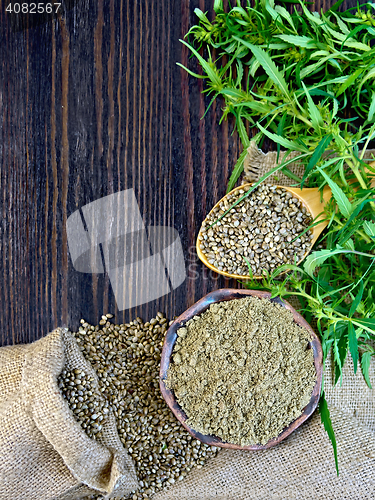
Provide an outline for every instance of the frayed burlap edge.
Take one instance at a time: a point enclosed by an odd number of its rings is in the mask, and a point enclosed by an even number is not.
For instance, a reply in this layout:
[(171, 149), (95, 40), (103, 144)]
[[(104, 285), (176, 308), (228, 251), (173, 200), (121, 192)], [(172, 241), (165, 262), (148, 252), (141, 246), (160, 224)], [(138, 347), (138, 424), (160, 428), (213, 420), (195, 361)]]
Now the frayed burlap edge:
[[(265, 174), (282, 162), (287, 151), (280, 151), (278, 162), (277, 159), (277, 151), (272, 151), (265, 153), (260, 149), (258, 147), (255, 141), (251, 141), (247, 151), (248, 153), (245, 158), (244, 165), (243, 183), (253, 182), (258, 180)], [(275, 184), (289, 186), (295, 182), (281, 171), (277, 171), (274, 175), (271, 175), (267, 182)], [(288, 165), (287, 168), (298, 177), (302, 178), (305, 170), (304, 166), (299, 160)], [(364, 159), (366, 161), (375, 160), (375, 149), (370, 150), (370, 149), (365, 152)], [(292, 151), (285, 159), (291, 159), (299, 155), (300, 153), (296, 151)], [(308, 185), (308, 178), (305, 184)]]

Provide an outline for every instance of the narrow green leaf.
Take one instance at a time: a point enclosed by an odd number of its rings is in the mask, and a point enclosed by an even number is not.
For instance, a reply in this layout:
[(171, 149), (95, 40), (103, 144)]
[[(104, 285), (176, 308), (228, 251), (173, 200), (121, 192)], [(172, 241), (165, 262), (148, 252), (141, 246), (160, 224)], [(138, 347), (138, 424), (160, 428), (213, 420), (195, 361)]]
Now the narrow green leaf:
[(372, 387), (369, 376), (369, 371), (371, 360), (371, 354), (370, 352), (366, 352), (362, 354), (361, 359), (361, 367), (362, 373), (366, 382), (366, 383), (371, 390), (373, 388)]
[(375, 67), (373, 67), (373, 68), (369, 70), (367, 74), (363, 77), (361, 81), (358, 85), (357, 90), (357, 100), (360, 101), (360, 94), (363, 86), (366, 82), (367, 80), (375, 78)]
[(297, 266), (293, 264), (283, 264), (275, 269), (272, 273), (271, 276), (271, 278), (276, 278), (279, 274), (284, 272), (285, 271), (291, 271), (291, 270), (303, 273), (303, 270)]
[(368, 327), (367, 328), (371, 331), (375, 333), (375, 318), (359, 318), (361, 319), (355, 318), (355, 323), (358, 324), (364, 328)]
[(338, 241), (338, 245), (343, 246), (344, 246), (345, 242), (354, 235), (355, 235), (356, 231), (361, 228), (362, 222), (361, 220), (357, 220), (352, 226), (341, 234), (341, 236)]
[(180, 67), (186, 71), (187, 73), (196, 78), (200, 79), (204, 79), (208, 78), (206, 76), (197, 74), (190, 70), (180, 63), (177, 62), (176, 65)]
[(282, 73), (278, 69), (276, 65), (267, 52), (257, 46), (253, 45), (238, 37), (234, 36), (233, 38), (244, 45), (250, 49), (255, 57), (260, 63), (264, 70), (277, 87), (283, 92), (286, 97), (290, 100), (290, 96), (287, 84)]
[(320, 398), (319, 403), (319, 411), (321, 419), (321, 422), (324, 426), (325, 431), (326, 431), (331, 442), (333, 447), (337, 475), (339, 475), (338, 461), (337, 450), (337, 446), (335, 436), (331, 419), (330, 414), (324, 392), (323, 392)]
[[(287, 113), (284, 113), (278, 125), (277, 132), (277, 133), (279, 136), (283, 136), (283, 133), (286, 120), (287, 116)], [(277, 144), (277, 156), (276, 163), (278, 163), (279, 159), (280, 151), (281, 147), (280, 144)]]
[(353, 240), (350, 238), (348, 238), (343, 245), (343, 247), (350, 250), (355, 251), (355, 248)]
[[(238, 7), (234, 7), (231, 12), (236, 12), (240, 14), (244, 19), (248, 19), (248, 15), (246, 11), (241, 7), (237, 6)], [(239, 2), (238, 5), (240, 5)], [(236, 19), (239, 20), (241, 19)]]
[(274, 9), (274, 3), (273, 1), (265, 0), (265, 6), (268, 13), (269, 13), (273, 20), (275, 20), (278, 18), (278, 14), (277, 13)]
[(368, 119), (367, 117), (368, 122), (369, 122), (373, 121), (375, 112), (375, 93), (373, 90), (372, 95), (371, 104), (369, 110)]
[(253, 61), (250, 67), (250, 75), (254, 78), (257, 70), (260, 66), (260, 62), (254, 57)]
[(354, 29), (350, 31), (346, 31), (345, 33), (347, 36), (345, 40), (345, 41), (350, 38), (354, 38), (354, 34), (355, 35), (361, 31), (366, 30), (367, 32), (367, 26), (360, 25), (360, 26), (355, 27)]
[[(310, 13), (305, 6), (303, 2), (300, 2), (301, 5), (305, 15), (312, 23), (317, 25), (319, 26), (323, 24), (325, 23), (320, 19), (319, 13), (317, 16), (316, 16)], [(316, 29), (315, 26), (314, 29)]]
[(355, 207), (350, 217), (346, 222), (345, 224), (340, 230), (337, 235), (337, 237), (344, 236), (346, 231), (349, 226), (358, 215), (365, 205), (370, 202), (375, 200), (364, 198), (366, 199), (359, 200), (358, 205), (356, 204), (354, 205)]
[[(336, 384), (341, 376), (340, 386), (342, 382), (342, 370), (347, 356), (348, 348), (348, 338), (341, 330), (341, 334), (339, 338), (335, 340), (333, 347), (334, 347), (334, 355), (336, 363), (335, 364), (335, 380), (334, 384)], [(341, 326), (340, 330), (344, 329)]]
[(333, 106), (332, 121), (336, 116), (338, 111), (339, 105), (339, 101), (336, 99), (334, 99)]
[(214, 0), (214, 4), (213, 8), (216, 13), (224, 11), (223, 10), (223, 0)]
[(320, 160), (323, 154), (329, 145), (332, 139), (332, 134), (328, 134), (323, 137), (315, 149), (313, 154), (310, 159), (303, 176), (301, 184), (301, 189), (302, 189), (305, 181), (308, 176), (312, 170), (317, 164)]
[(363, 71), (363, 69), (362, 68), (358, 68), (354, 73), (352, 73), (340, 87), (336, 93), (336, 97), (340, 96), (349, 86), (353, 84)]
[(223, 95), (235, 98), (241, 100), (249, 99), (250, 95), (249, 97), (248, 94), (242, 90), (241, 90), (234, 88), (226, 88), (219, 92)]
[(305, 67), (301, 70), (300, 75), (301, 79), (303, 79), (307, 76), (315, 72), (332, 57), (329, 54), (328, 56), (321, 58), (317, 63), (309, 65)]
[(293, 45), (294, 45), (305, 48), (309, 48), (313, 49), (317, 47), (313, 39), (305, 36), (287, 35), (276, 35), (276, 37), (281, 39)]
[[(328, 81), (324, 81), (318, 84), (315, 84), (312, 88), (311, 86), (310, 91), (317, 88), (326, 86), (327, 87), (337, 83), (343, 83), (347, 81), (348, 77), (346, 76), (341, 76)], [(336, 96), (337, 98), (337, 93)]]
[(344, 217), (349, 218), (354, 208), (342, 190), (324, 171), (317, 167), (317, 169), (321, 174), (327, 182), (330, 188), (331, 188), (332, 194), (338, 206), (340, 211), (344, 216)]
[[(239, 106), (250, 109), (254, 111), (258, 114), (262, 114), (269, 113), (275, 109), (268, 105), (263, 103), (253, 102), (245, 102), (247, 101), (239, 103)], [(219, 94), (226, 95), (227, 95), (227, 91), (223, 91)], [(235, 104), (234, 107), (238, 107)]]
[(300, 178), (289, 169), (286, 167), (285, 166), (282, 170), (282, 171), (286, 176), (295, 181), (299, 184), (301, 183), (301, 178)]
[(358, 306), (360, 303), (361, 302), (364, 290), (364, 285), (362, 279), (359, 286), (359, 290), (356, 296), (351, 305), (351, 307), (349, 313), (349, 317), (351, 318), (356, 311)]
[(311, 54), (310, 55), (310, 59), (319, 59), (323, 56), (327, 56), (329, 57), (331, 56), (331, 52), (326, 50), (319, 50)]
[(369, 221), (365, 221), (363, 225), (363, 228), (366, 234), (372, 238), (375, 238), (375, 223)]
[(334, 339), (331, 338), (329, 339), (325, 337), (329, 335), (329, 330), (326, 330), (322, 341), (323, 355), (323, 362), (325, 362), (327, 358), (328, 354), (333, 343)]
[(320, 127), (323, 127), (323, 120), (320, 113), (304, 83), (302, 82), (301, 82), (305, 92), (308, 102), (308, 107), (310, 115), (311, 121), (316, 132), (320, 133)]
[(250, 263), (246, 257), (242, 256), (242, 257), (245, 261), (247, 265), (250, 279), (253, 279), (253, 275), (252, 268)]
[(352, 323), (350, 322), (349, 321), (348, 328), (349, 348), (351, 356), (353, 360), (354, 368), (354, 373), (358, 372), (357, 371), (358, 361), (359, 357), (358, 350), (358, 345), (357, 341), (356, 332)]
[(336, 19), (337, 23), (339, 26), (342, 32), (346, 34), (350, 33), (350, 31), (348, 27), (342, 20), (340, 17), (341, 16), (334, 13), (334, 15)]
[(295, 32), (297, 32), (296, 28), (294, 24), (292, 16), (289, 13), (285, 8), (279, 5), (276, 5), (275, 7), (275, 11), (281, 16), (288, 21), (288, 22), (291, 26)]
[(341, 33), (338, 32), (327, 25), (325, 25), (323, 29), (327, 32), (331, 34), (337, 40), (333, 40), (335, 41), (338, 40), (344, 42), (345, 40), (345, 35)]
[(274, 141), (275, 142), (288, 149), (308, 153), (309, 151), (307, 148), (298, 143), (297, 142), (288, 140), (281, 136), (272, 133), (267, 130), (258, 123), (257, 124), (258, 128), (268, 137)]
[(238, 159), (233, 170), (229, 180), (227, 189), (227, 193), (231, 191), (234, 187), (238, 179), (242, 173), (243, 171), (243, 167), (244, 161), (247, 155), (247, 149), (243, 150)]
[(250, 143), (246, 130), (245, 126), (242, 120), (241, 116), (238, 116), (236, 120), (236, 124), (237, 130), (243, 146), (245, 149), (249, 147)]
[(236, 63), (237, 65), (237, 76), (236, 85), (239, 86), (241, 85), (242, 80), (244, 72), (243, 65), (241, 61), (241, 60), (238, 59)]
[(180, 39), (179, 41), (189, 48), (191, 51), (197, 58), (203, 69), (212, 82), (213, 83), (219, 87), (221, 86), (221, 81), (219, 77), (212, 68), (209, 64), (193, 47), (183, 40)]
[(313, 276), (313, 273), (316, 267), (322, 264), (330, 257), (339, 254), (345, 253), (349, 253), (349, 250), (341, 249), (325, 249), (316, 251), (309, 255), (306, 259), (304, 264), (304, 268), (305, 272), (311, 276)]
[(206, 15), (198, 8), (196, 8), (195, 7), (194, 12), (201, 22), (205, 23), (203, 24), (209, 25), (211, 24), (208, 19)]

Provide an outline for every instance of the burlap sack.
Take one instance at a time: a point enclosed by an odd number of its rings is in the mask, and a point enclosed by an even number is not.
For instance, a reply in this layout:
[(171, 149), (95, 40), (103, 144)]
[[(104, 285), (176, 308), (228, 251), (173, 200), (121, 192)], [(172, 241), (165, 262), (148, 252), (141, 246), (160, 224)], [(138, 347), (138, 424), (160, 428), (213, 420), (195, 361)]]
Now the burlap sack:
[[(286, 151), (280, 151), (278, 162), (277, 159), (277, 151), (272, 151), (265, 153), (257, 147), (256, 141), (251, 141), (248, 149), (248, 153), (244, 161), (244, 168), (243, 183), (252, 182), (256, 181), (271, 169), (275, 167), (283, 161)], [(273, 175), (272, 174), (266, 182), (273, 184), (277, 184), (283, 186), (288, 186), (294, 183), (294, 181), (280, 170)], [(302, 178), (305, 170), (300, 161), (296, 161), (286, 166), (289, 170), (300, 178)], [(375, 150), (367, 149), (363, 160), (374, 160), (375, 156)], [(299, 155), (301, 153), (293, 151), (284, 159), (291, 159)], [(308, 178), (305, 184), (308, 185)]]
[[(184, 480), (168, 489), (155, 495), (152, 500), (220, 500), (290, 500), (294, 499), (303, 500), (373, 500), (375, 496), (375, 403), (374, 390), (369, 389), (364, 381), (360, 368), (354, 376), (352, 360), (349, 355), (343, 370), (343, 383), (333, 387), (334, 380), (331, 357), (327, 359), (324, 375), (325, 389), (337, 442), (340, 474), (337, 478), (332, 446), (321, 422), (319, 413), (315, 412), (311, 418), (279, 445), (271, 449), (257, 452), (248, 452), (229, 450), (222, 450), (201, 469), (193, 469)], [(249, 153), (245, 161), (243, 182), (254, 182), (276, 165), (277, 153), (271, 152), (264, 154), (253, 141), (248, 149)], [(271, 177), (268, 182), (283, 185), (290, 185), (294, 181), (277, 171), (277, 179)], [(299, 177), (303, 176), (303, 167), (298, 163), (292, 163), (287, 167)], [(370, 380), (375, 388), (375, 360), (372, 359), (370, 367)], [(289, 301), (298, 308), (298, 299), (292, 296)], [(372, 159), (373, 151), (367, 151), (366, 159)], [(298, 152), (292, 152), (291, 157), (297, 156)], [(280, 152), (281, 159), (285, 152)]]
[(57, 385), (57, 378), (65, 365), (69, 369), (80, 368), (94, 378), (94, 386), (98, 387), (97, 377), (89, 364), (83, 357), (72, 335), (65, 329), (57, 329), (44, 338), (28, 345), (20, 345), (0, 348), (0, 500), (61, 500), (80, 499), (91, 493), (100, 493), (105, 498), (125, 496), (137, 487), (135, 469), (120, 440), (116, 428), (115, 418), (112, 413), (108, 421), (103, 427), (103, 436), (99, 442), (89, 438), (73, 416)]

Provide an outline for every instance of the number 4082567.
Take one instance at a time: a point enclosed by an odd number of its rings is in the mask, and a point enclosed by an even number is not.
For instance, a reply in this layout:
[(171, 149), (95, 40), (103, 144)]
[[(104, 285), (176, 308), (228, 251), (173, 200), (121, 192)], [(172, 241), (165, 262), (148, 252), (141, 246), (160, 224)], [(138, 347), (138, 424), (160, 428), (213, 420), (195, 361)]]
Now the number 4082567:
[(37, 14), (48, 13), (57, 13), (62, 3), (29, 3), (31, 4), (23, 3), (9, 3), (6, 8), (6, 12), (13, 13), (33, 14), (33, 13)]

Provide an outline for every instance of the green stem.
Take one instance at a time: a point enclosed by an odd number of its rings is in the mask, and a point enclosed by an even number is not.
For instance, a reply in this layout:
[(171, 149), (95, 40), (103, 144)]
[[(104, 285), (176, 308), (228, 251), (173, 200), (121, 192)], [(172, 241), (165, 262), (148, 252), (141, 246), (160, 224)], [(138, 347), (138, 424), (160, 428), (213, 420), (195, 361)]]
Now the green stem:
[(294, 291), (289, 294), (290, 295), (299, 295), (304, 297), (307, 298), (307, 299), (317, 303), (320, 304), (319, 300), (315, 299), (309, 295), (303, 292), (296, 292)]
[(348, 159), (347, 162), (347, 163), (355, 175), (359, 183), (363, 189), (368, 189), (366, 183), (363, 178), (361, 174), (357, 165), (357, 161), (351, 153), (351, 157), (353, 161), (353, 162)]
[[(364, 232), (360, 230), (356, 230), (355, 233), (356, 233), (362, 237), (362, 239), (366, 241), (366, 243), (371, 243), (372, 241)], [(344, 225), (335, 215), (334, 220), (340, 227), (341, 227), (345, 226)]]
[(352, 323), (361, 328), (364, 330), (368, 331), (369, 333), (373, 334), (374, 330), (372, 330), (366, 326), (360, 323), (357, 323), (355, 320), (351, 319)]
[(313, 128), (312, 122), (311, 122), (306, 118), (302, 115), (296, 111), (294, 116), (305, 123), (306, 124), (311, 128)]

